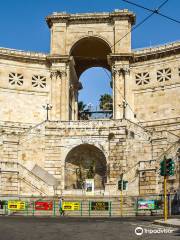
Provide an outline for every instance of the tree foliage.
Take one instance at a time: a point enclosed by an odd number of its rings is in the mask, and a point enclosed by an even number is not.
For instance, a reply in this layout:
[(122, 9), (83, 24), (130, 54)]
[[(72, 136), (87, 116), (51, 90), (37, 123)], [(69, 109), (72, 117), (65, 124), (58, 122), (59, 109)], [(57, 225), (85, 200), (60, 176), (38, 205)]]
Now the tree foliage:
[(110, 94), (104, 94), (103, 96), (102, 94), (99, 100), (99, 106), (101, 110), (111, 110), (113, 109), (113, 105), (112, 102), (113, 104), (112, 97)]
[(86, 103), (85, 105), (83, 101), (79, 101), (78, 104), (78, 111), (80, 112), (85, 110), (86, 106)]

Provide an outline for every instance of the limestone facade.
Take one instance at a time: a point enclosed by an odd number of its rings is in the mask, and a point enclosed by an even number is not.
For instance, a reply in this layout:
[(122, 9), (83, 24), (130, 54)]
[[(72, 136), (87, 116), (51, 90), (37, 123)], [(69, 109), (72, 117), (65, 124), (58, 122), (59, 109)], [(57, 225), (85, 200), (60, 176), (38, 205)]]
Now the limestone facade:
[[(131, 49), (131, 34), (127, 34), (135, 22), (135, 15), (127, 10), (121, 10), (110, 13), (75, 14), (55, 13), (45, 19), (51, 31), (51, 50), (49, 54), (26, 52), (10, 49), (0, 48), (0, 101), (1, 105), (0, 116), (0, 170), (0, 177), (1, 181), (0, 190), (0, 195), (55, 195), (82, 194), (83, 190), (76, 187), (77, 169), (86, 168), (91, 161), (95, 161), (97, 189), (94, 190), (96, 194), (105, 194), (118, 195), (117, 183), (121, 176), (128, 181), (128, 188), (123, 194), (131, 195), (158, 194), (162, 192), (162, 179), (159, 175), (159, 165), (164, 155), (173, 158), (176, 164), (176, 174), (168, 179), (169, 192), (175, 192), (179, 187), (179, 173), (180, 167), (179, 156), (180, 148), (179, 144), (180, 128), (180, 62), (180, 43), (178, 42), (157, 47), (138, 50)], [(98, 66), (106, 68), (111, 71), (113, 84), (113, 120), (92, 120), (82, 121), (78, 120), (78, 92), (81, 87), (79, 79), (82, 72), (92, 66)], [(49, 121), (46, 121), (46, 110), (42, 107), (48, 103), (52, 105)], [(78, 155), (82, 164), (78, 163), (73, 159), (78, 159)]]

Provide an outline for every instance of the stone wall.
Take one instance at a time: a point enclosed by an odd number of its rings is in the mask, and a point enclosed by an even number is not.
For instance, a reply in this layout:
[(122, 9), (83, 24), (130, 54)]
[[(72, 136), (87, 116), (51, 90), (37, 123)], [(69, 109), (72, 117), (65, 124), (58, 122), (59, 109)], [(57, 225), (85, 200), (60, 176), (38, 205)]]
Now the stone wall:
[[(154, 194), (162, 191), (162, 177), (159, 176), (159, 165), (164, 154), (175, 159), (178, 148), (178, 137), (171, 133), (167, 134), (165, 130), (166, 126), (164, 130), (157, 130), (152, 133), (149, 128), (148, 131), (143, 127), (128, 121), (108, 120), (98, 121), (47, 122), (28, 128), (28, 126), (18, 124), (13, 127), (9, 124), (4, 125), (3, 139), (0, 153), (2, 157), (1, 169), (2, 171), (1, 177), (4, 179), (13, 174), (13, 178), (16, 178), (13, 184), (12, 194), (19, 192), (23, 195), (32, 189), (32, 194), (42, 194), (48, 195), (48, 193), (54, 194), (55, 190), (57, 194), (66, 193), (65, 188), (66, 159), (70, 151), (76, 147), (88, 144), (95, 147), (104, 154), (107, 164), (107, 182), (105, 192), (113, 195), (119, 194), (117, 190), (117, 183), (123, 173), (125, 181), (128, 181), (128, 189), (125, 193), (130, 195), (147, 194)], [(53, 176), (57, 181), (57, 185), (52, 188), (46, 180), (40, 179), (39, 175), (33, 174), (33, 169), (35, 165), (43, 169)], [(178, 186), (179, 177), (178, 168), (178, 161), (176, 158), (176, 177), (170, 180), (170, 187), (172, 190), (172, 183), (175, 190)], [(5, 186), (9, 184), (6, 190), (10, 188), (10, 180), (8, 180)], [(2, 185), (1, 190), (3, 194), (7, 193)], [(7, 142), (7, 134), (11, 141)], [(18, 186), (13, 185), (18, 182)], [(12, 171), (7, 173), (4, 171)]]
[[(146, 59), (140, 59), (141, 51), (136, 51), (135, 54), (137, 57), (137, 62), (131, 65), (131, 70), (133, 85), (134, 109), (140, 121), (150, 121), (162, 119), (173, 118), (179, 117), (180, 113), (179, 103), (180, 99), (180, 63), (179, 65), (180, 56), (178, 50), (179, 43), (169, 44), (171, 45), (163, 46), (158, 48), (144, 50), (144, 54), (146, 54)], [(171, 48), (174, 48), (174, 52), (169, 52)], [(156, 52), (156, 56), (153, 56), (153, 52)]]
[[(46, 62), (44, 61), (45, 55), (41, 54), (38, 58), (35, 56), (39, 54), (26, 53), (19, 51), (15, 51), (7, 49), (0, 49), (0, 102), (2, 107), (0, 113), (0, 117), (1, 121), (5, 121), (27, 123), (38, 123), (44, 120), (46, 116), (46, 112), (44, 111), (43, 107), (46, 103), (50, 102), (50, 91), (51, 87), (49, 70), (46, 65)], [(34, 57), (38, 59), (35, 60)]]

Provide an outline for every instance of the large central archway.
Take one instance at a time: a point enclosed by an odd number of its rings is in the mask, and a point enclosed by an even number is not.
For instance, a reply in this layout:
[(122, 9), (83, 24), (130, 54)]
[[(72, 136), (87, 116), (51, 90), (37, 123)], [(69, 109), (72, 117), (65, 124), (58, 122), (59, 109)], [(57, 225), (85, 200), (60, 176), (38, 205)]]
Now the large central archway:
[[(100, 37), (88, 36), (90, 37), (85, 37), (77, 41), (72, 47), (70, 52), (70, 56), (72, 56), (74, 60), (74, 64), (71, 66), (70, 83), (71, 81), (70, 98), (70, 111), (72, 116), (71, 120), (77, 120), (78, 118), (78, 92), (81, 88), (82, 90), (82, 85), (79, 81), (79, 79), (82, 73), (88, 69), (94, 67), (100, 67), (104, 69), (106, 69), (111, 72), (111, 68), (109, 64), (108, 63), (108, 57), (111, 53), (111, 48), (109, 43), (105, 40)], [(111, 83), (111, 78), (110, 81)]]
[(107, 56), (111, 53), (111, 49), (109, 45), (105, 40), (98, 37), (97, 37), (89, 36), (91, 37), (86, 37), (81, 39), (77, 42), (74, 45), (71, 50), (70, 55), (74, 57), (76, 73), (77, 73), (77, 77), (79, 78), (82, 73), (83, 72), (87, 69), (93, 67), (103, 67), (109, 70), (110, 70), (110, 67), (107, 60)]
[(92, 145), (88, 144), (82, 144), (72, 149), (68, 154), (65, 161), (65, 189), (83, 189), (85, 179), (92, 178), (94, 178), (95, 186), (95, 190), (104, 189), (107, 177), (106, 159), (104, 153), (98, 148)]

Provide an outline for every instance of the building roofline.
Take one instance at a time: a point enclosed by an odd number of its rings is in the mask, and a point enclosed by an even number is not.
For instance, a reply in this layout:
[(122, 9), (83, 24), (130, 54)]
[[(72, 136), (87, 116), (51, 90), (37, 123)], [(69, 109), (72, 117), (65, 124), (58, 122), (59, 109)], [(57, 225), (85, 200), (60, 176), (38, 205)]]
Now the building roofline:
[(172, 42), (167, 44), (146, 48), (139, 49), (135, 50), (137, 49), (132, 50), (132, 51), (134, 58), (134, 62), (139, 62), (148, 60), (155, 59), (163, 57), (166, 57), (171, 55), (180, 54), (180, 41), (175, 41), (177, 42)]
[(46, 62), (47, 57), (49, 54), (42, 53), (38, 52), (34, 52), (19, 50), (15, 49), (5, 48), (0, 47), (0, 59), (7, 59), (21, 61), (42, 62)]
[(90, 13), (85, 13), (69, 14), (65, 12), (59, 12), (61, 13), (56, 12), (46, 17), (46, 21), (49, 27), (51, 27), (53, 23), (58, 22), (70, 22), (81, 21), (81, 22), (85, 21), (102, 22), (106, 22), (115, 19), (128, 19), (133, 25), (135, 22), (136, 18), (134, 13), (129, 11), (126, 9), (122, 10), (116, 10), (112, 12), (108, 12)]

